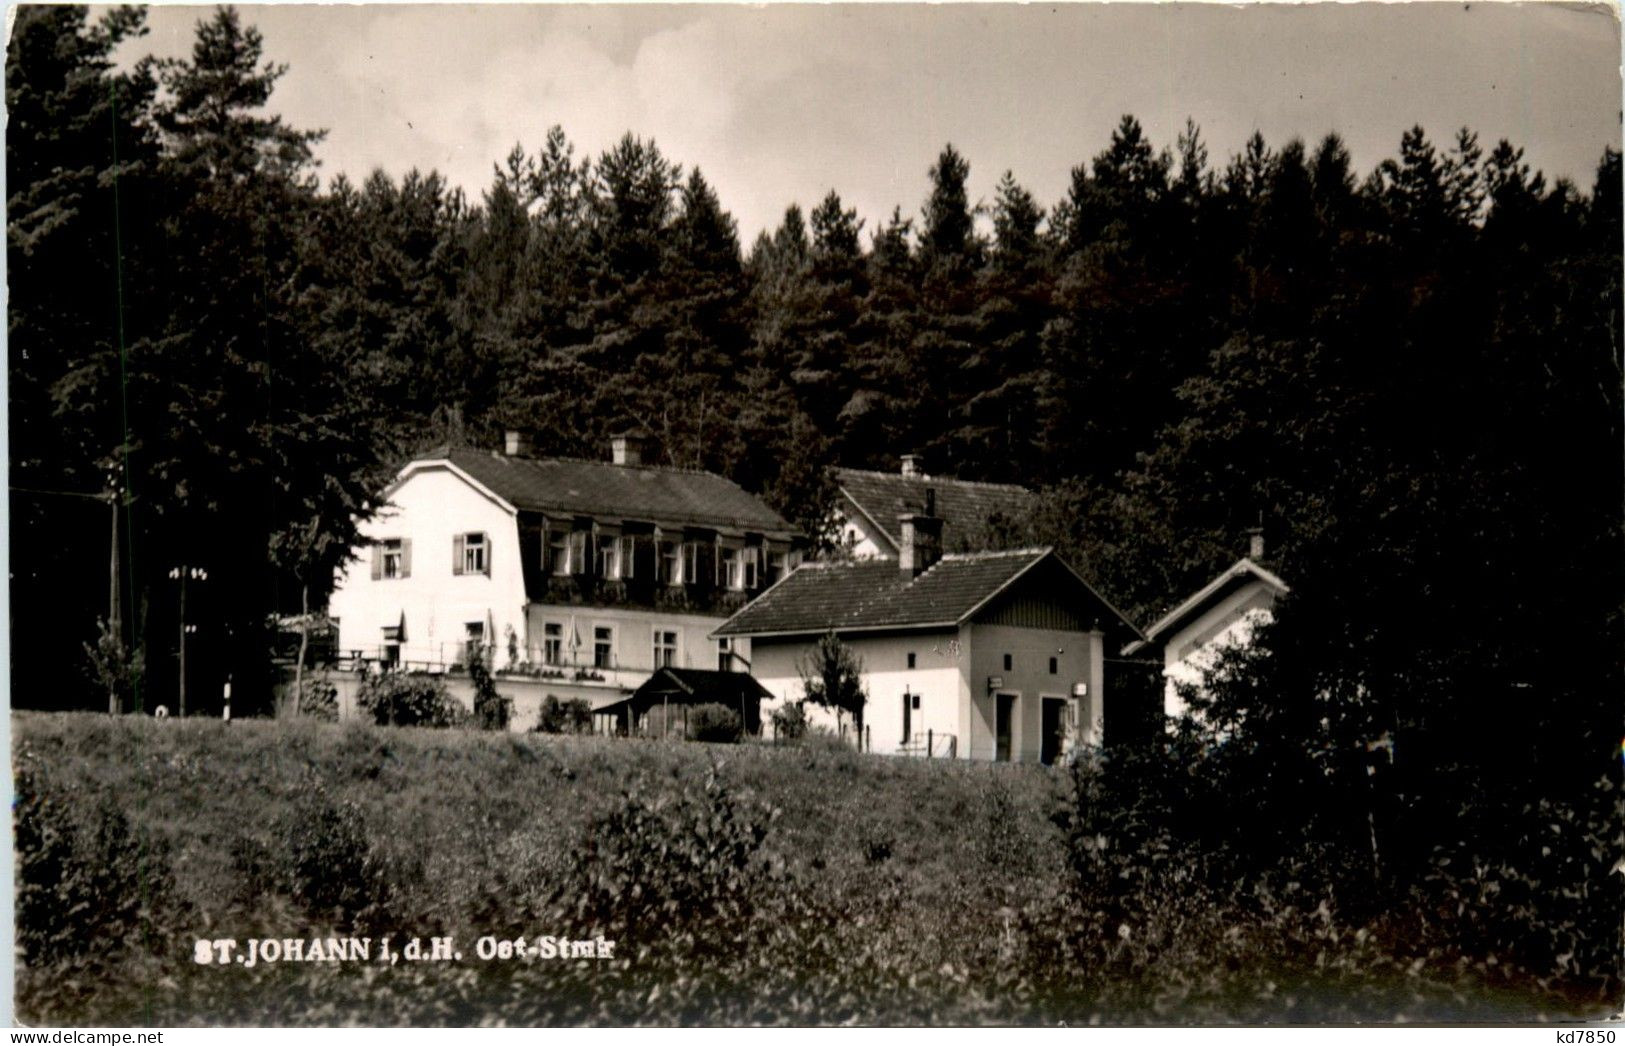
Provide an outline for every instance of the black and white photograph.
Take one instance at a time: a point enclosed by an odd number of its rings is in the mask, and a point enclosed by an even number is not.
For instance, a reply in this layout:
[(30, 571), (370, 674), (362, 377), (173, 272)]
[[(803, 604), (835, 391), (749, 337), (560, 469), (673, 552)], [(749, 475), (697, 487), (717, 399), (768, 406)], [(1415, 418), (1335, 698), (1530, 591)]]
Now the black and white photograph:
[(1594, 1043), (1625, 1005), (1625, 373), (1622, 346), (1621, 17), (1616, 3), (13, 5), (5, 11), (5, 222), (13, 1027), (40, 1028), (1528, 1026)]

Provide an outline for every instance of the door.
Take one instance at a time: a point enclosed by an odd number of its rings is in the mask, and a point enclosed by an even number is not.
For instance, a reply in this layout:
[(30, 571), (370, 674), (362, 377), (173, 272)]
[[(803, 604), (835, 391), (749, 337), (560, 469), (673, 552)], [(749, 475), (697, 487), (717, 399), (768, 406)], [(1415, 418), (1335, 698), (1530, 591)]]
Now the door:
[(995, 734), (996, 744), (995, 761), (1012, 761), (1012, 733), (1016, 696), (1009, 694), (997, 694), (996, 699)]
[(1041, 729), (1041, 762), (1045, 765), (1053, 765), (1060, 756), (1065, 732), (1065, 700), (1057, 698), (1044, 698), (1042, 704)]

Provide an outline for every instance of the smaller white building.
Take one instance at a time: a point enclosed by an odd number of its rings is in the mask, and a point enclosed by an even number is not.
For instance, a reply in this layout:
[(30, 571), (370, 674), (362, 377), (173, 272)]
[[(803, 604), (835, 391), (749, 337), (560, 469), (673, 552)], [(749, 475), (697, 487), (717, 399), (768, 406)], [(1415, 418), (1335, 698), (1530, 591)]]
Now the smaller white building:
[(921, 513), (942, 520), (941, 547), (950, 552), (976, 542), (993, 519), (1019, 520), (1025, 518), (1036, 502), (1033, 493), (1017, 485), (962, 480), (926, 474), (917, 455), (902, 455), (900, 471), (893, 473), (844, 468), (833, 470), (838, 492), (835, 510), (838, 541), (849, 557), (858, 559), (898, 557), (902, 541), (900, 518), (911, 513)]
[(1102, 745), (1105, 726), (1105, 654), (1139, 632), (1050, 548), (940, 555), (941, 519), (904, 513), (898, 521), (900, 556), (814, 563), (800, 567), (715, 630), (717, 637), (749, 642), (751, 673), (772, 697), (764, 702), (764, 719), (784, 703), (804, 700), (803, 666), (823, 635), (833, 631), (861, 662), (860, 677), (867, 696), (861, 746), (876, 753), (999, 761), (1054, 763), (1072, 747)]
[(1254, 534), (1250, 556), (1240, 559), (1148, 628), (1144, 639), (1127, 644), (1122, 653), (1131, 657), (1161, 647), (1164, 665), (1165, 689), (1164, 710), (1169, 719), (1183, 716), (1187, 705), (1180, 695), (1181, 686), (1200, 688), (1224, 651), (1248, 645), (1256, 629), (1272, 619), (1276, 600), (1291, 590), (1284, 580), (1255, 561), (1263, 555), (1262, 540)]

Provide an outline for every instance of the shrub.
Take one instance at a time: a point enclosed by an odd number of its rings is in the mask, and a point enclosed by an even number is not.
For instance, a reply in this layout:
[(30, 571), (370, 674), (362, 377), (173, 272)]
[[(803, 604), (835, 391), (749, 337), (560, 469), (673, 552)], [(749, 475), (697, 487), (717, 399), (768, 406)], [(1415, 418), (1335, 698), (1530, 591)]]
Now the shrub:
[(579, 698), (561, 702), (555, 695), (547, 694), (542, 703), (535, 731), (554, 734), (576, 734), (589, 732), (592, 724), (592, 713), (590, 704), (585, 700)]
[(742, 735), (742, 722), (739, 714), (726, 706), (714, 702), (693, 707), (689, 716), (689, 738), (697, 741), (723, 743), (737, 743)]
[(511, 718), (512, 700), (497, 693), (494, 680), (483, 656), (476, 651), (470, 656), (469, 669), (475, 692), (473, 707), (473, 720), (481, 730), (507, 730)]
[(571, 874), (556, 888), (552, 903), (578, 925), (642, 946), (661, 943), (682, 953), (711, 952), (730, 955), (729, 943), (747, 930), (755, 899), (763, 895), (773, 867), (760, 851), (779, 810), (735, 793), (713, 764), (699, 790), (687, 785), (674, 800), (664, 785), (645, 779), (636, 781), (622, 795), (619, 805), (586, 827)]
[(794, 701), (785, 703), (771, 712), (775, 740), (799, 741), (806, 735), (808, 728), (808, 719), (802, 702)]
[(303, 795), (286, 827), (286, 878), (291, 894), (317, 919), (331, 919), (340, 926), (375, 926), (383, 923), (390, 893), (388, 878), (381, 861), (367, 839), (360, 809), (352, 802), (335, 803), (318, 781)]
[(104, 802), (97, 807), (92, 824), (82, 824), (74, 817), (71, 797), (42, 785), (34, 768), (21, 765), (16, 776), (15, 811), (16, 853), (16, 939), (25, 964), (32, 968), (122, 950), (137, 937), (150, 937), (158, 928), (157, 913), (172, 906), (168, 851), (160, 842), (134, 830), (122, 813)]
[(335, 723), (339, 718), (338, 696), (337, 687), (325, 678), (305, 680), (298, 698), (297, 711), (300, 716)]
[(388, 672), (366, 678), (357, 695), (357, 705), (379, 725), (442, 727), (460, 726), (468, 718), (467, 710), (448, 694), (444, 682), (437, 677), (421, 673)]

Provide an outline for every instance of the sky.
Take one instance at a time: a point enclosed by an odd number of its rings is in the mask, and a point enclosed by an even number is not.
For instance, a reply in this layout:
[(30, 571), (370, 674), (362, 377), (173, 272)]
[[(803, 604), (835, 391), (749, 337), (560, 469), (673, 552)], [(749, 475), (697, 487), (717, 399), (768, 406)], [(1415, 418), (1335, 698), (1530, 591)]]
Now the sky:
[[(1361, 174), (1396, 151), (1403, 130), (1420, 123), (1441, 147), (1464, 125), (1477, 131), (1486, 150), (1503, 137), (1524, 148), (1530, 164), (1589, 190), (1602, 150), (1621, 141), (1620, 29), (1613, 4), (1383, 3), (1221, 6), (1216, 4), (492, 5), (242, 5), (243, 18), (263, 31), (267, 59), (289, 66), (270, 104), (294, 127), (328, 130), (317, 151), (322, 177), (436, 169), (478, 202), (496, 163), (517, 143), (534, 152), (557, 123), (583, 156), (596, 156), (627, 131), (654, 140), (668, 160), (702, 171), (739, 224), (743, 246), (777, 224), (791, 202), (810, 209), (833, 187), (874, 231), (896, 207), (917, 216), (929, 189), (928, 170), (949, 141), (970, 161), (970, 197), (989, 204), (1006, 169), (1048, 206), (1063, 198), (1072, 168), (1102, 151), (1122, 113), (1137, 115), (1154, 144), (1171, 146), (1188, 116), (1200, 126), (1213, 166), (1222, 167), (1256, 129), (1273, 147), (1299, 136), (1311, 145), (1330, 130), (1343, 135)], [(184, 55), (204, 7), (158, 6), (132, 52)]]

